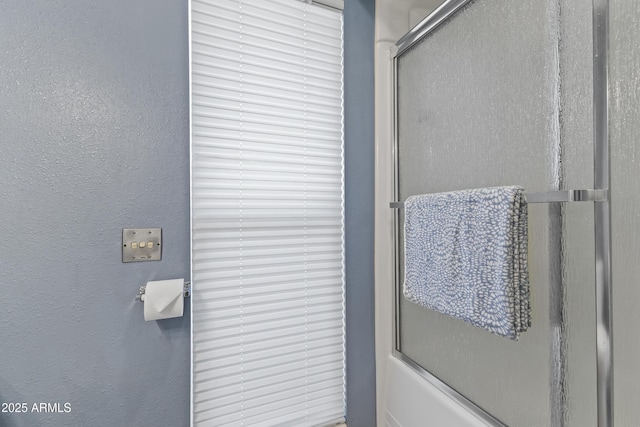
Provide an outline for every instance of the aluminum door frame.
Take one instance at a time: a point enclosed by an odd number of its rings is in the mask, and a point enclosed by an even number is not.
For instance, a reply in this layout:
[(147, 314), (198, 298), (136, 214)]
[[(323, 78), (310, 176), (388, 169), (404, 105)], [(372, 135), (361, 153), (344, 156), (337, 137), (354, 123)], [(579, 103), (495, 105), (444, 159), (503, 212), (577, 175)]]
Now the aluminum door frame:
[[(611, 233), (609, 114), (609, 0), (592, 0), (593, 18), (593, 123), (594, 145), (594, 189), (605, 195), (604, 200), (594, 201), (595, 284), (596, 301), (597, 419), (597, 427), (614, 427), (613, 388), (613, 316), (611, 270)], [(495, 426), (505, 426), (500, 421), (423, 368), (400, 350), (400, 298), (401, 282), (399, 264), (400, 260), (399, 241), (399, 216), (397, 208), (394, 214), (394, 233), (395, 285), (393, 311), (394, 326), (393, 331), (393, 354), (446, 395), (489, 424)], [(399, 57), (470, 2), (472, 0), (446, 0), (442, 4), (396, 43), (397, 50), (393, 59), (393, 115), (394, 199), (398, 201), (399, 189), (397, 68)]]

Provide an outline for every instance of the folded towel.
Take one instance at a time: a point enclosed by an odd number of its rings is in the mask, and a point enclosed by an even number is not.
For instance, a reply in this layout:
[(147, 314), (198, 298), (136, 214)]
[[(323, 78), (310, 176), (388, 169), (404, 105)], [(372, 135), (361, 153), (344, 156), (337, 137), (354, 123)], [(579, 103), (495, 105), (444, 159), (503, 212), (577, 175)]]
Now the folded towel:
[(404, 294), (407, 299), (426, 307), (454, 317), (502, 336), (516, 340), (531, 324), (531, 317), (527, 257), (527, 208), (523, 187), (509, 186), (413, 196), (405, 201), (405, 271)]

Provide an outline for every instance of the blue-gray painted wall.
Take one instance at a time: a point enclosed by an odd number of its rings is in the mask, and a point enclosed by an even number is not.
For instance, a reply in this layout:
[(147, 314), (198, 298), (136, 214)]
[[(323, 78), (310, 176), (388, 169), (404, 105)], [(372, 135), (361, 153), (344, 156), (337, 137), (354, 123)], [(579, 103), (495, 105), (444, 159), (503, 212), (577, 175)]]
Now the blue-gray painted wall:
[(346, 371), (347, 424), (351, 427), (372, 427), (376, 425), (375, 396), (374, 297), (374, 34), (375, 0), (345, 0), (344, 19), (344, 70), (345, 196), (346, 320)]
[[(0, 426), (185, 426), (189, 421), (189, 317), (147, 323), (143, 319), (142, 304), (133, 301), (138, 288), (148, 280), (186, 277), (189, 273), (188, 26), (187, 1), (162, 0), (84, 0), (3, 0), (0, 23), (0, 402), (27, 402), (29, 413), (9, 415), (0, 412)], [(121, 229), (127, 227), (163, 227), (163, 261), (122, 264), (121, 259)], [(31, 413), (32, 403), (71, 403), (71, 413)]]
[[(164, 0), (121, 0), (74, 2), (59, 0), (4, 0), (0, 18), (0, 402), (28, 403), (27, 414), (0, 414), (0, 426), (14, 427), (66, 425), (91, 426), (187, 426), (189, 421), (189, 317), (144, 323), (141, 304), (133, 302), (138, 286), (149, 280), (189, 276), (188, 57), (187, 2)], [(350, 427), (375, 426), (375, 386), (373, 288), (373, 38), (374, 0), (345, 0), (345, 106), (347, 330), (347, 414)], [(163, 227), (164, 250), (161, 262), (121, 263), (121, 229), (128, 227)], [(32, 413), (33, 403), (70, 403), (70, 413)]]

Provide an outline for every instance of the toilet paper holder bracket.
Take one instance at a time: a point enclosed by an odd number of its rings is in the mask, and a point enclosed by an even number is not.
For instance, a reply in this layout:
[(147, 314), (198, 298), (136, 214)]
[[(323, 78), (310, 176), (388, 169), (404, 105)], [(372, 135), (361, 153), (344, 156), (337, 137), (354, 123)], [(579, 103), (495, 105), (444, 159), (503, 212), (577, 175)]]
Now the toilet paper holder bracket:
[[(140, 286), (137, 294), (135, 298), (135, 301), (139, 301), (143, 302), (144, 301), (144, 297), (146, 290), (146, 285), (141, 285), (143, 286)], [(183, 297), (185, 298), (190, 297), (191, 293), (191, 283), (187, 281), (184, 283), (183, 292)]]

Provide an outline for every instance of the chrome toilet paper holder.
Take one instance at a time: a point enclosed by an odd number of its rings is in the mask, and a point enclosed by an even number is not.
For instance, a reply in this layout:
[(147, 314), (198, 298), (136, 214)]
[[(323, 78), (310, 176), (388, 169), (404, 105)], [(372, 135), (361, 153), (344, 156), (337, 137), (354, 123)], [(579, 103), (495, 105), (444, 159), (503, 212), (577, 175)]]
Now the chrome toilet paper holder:
[[(141, 285), (143, 286), (140, 286), (137, 294), (135, 298), (135, 301), (140, 301), (140, 302), (144, 301), (144, 297), (146, 290), (146, 285)], [(190, 297), (191, 293), (191, 283), (187, 281), (184, 282), (183, 293), (183, 297), (185, 298)]]

